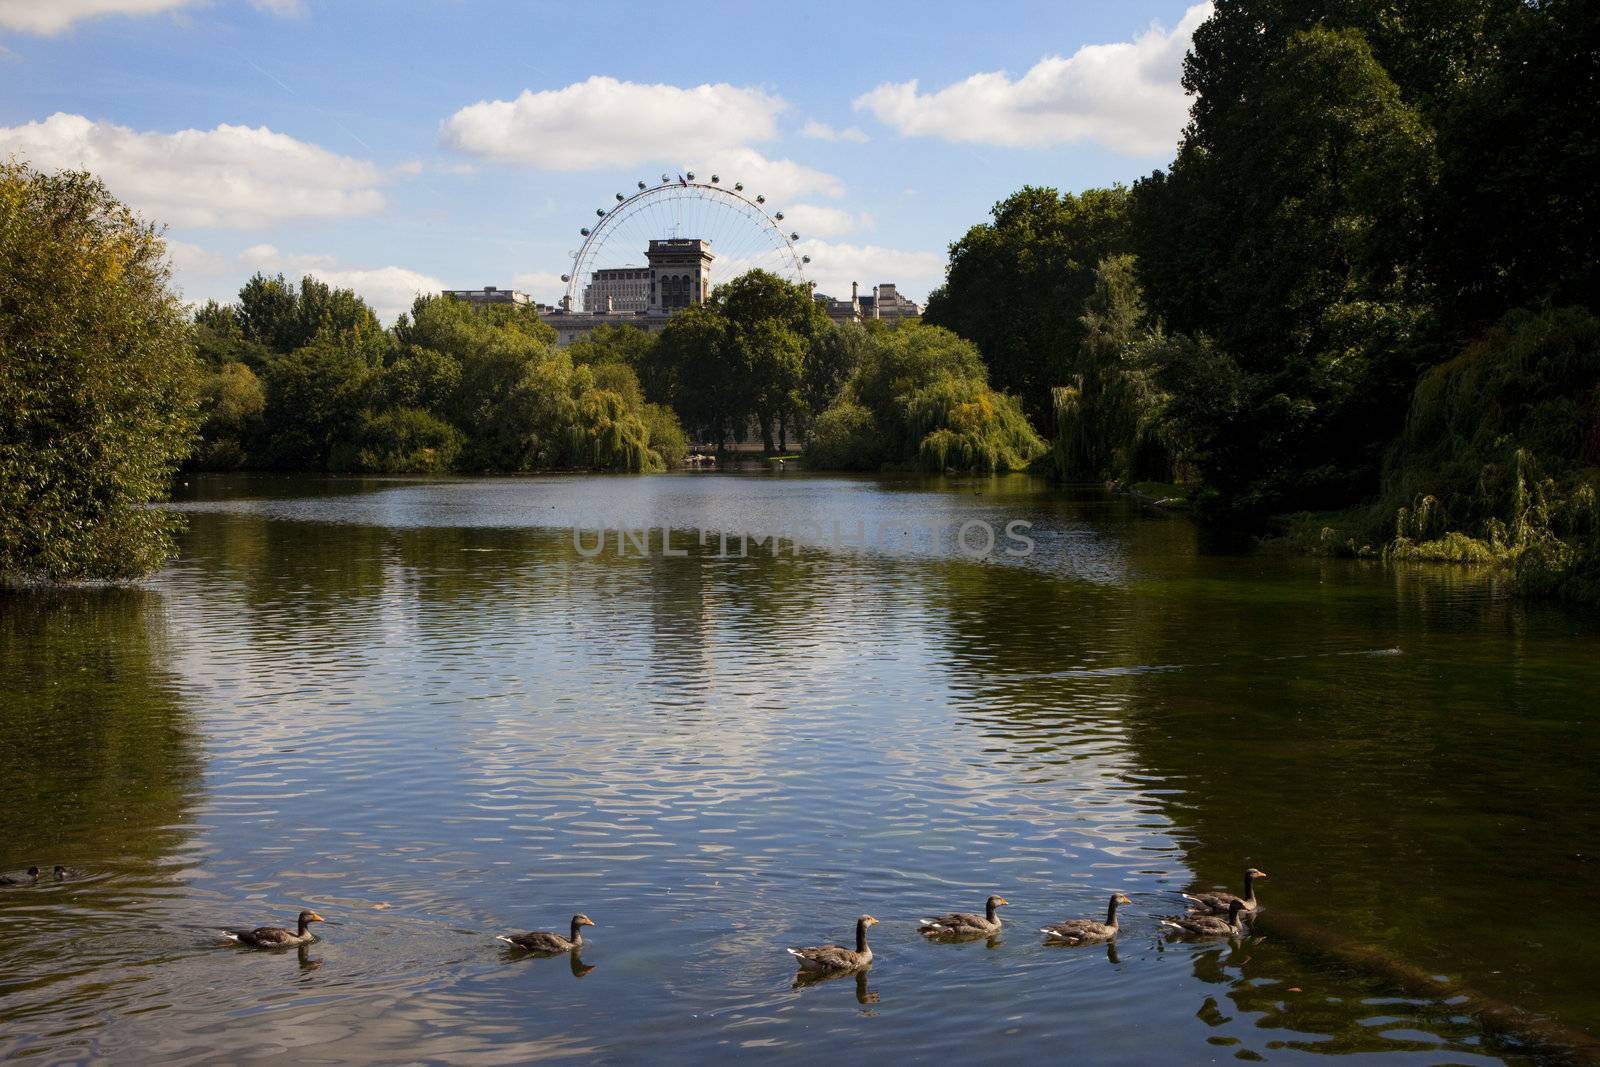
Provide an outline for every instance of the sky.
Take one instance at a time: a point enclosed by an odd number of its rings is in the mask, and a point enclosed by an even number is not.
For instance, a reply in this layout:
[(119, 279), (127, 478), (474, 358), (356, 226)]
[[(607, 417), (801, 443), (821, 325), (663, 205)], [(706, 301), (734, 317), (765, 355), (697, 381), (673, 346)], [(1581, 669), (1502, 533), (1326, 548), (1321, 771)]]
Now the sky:
[(1029, 183), (1071, 191), (1133, 180), (1169, 163), (1187, 114), (1180, 61), (1209, 5), (1179, 2), (895, 3), (568, 3), (432, 0), (0, 0), (0, 155), (46, 170), (86, 167), (146, 217), (166, 226), (176, 286), (187, 301), (228, 300), (254, 271), (315, 276), (357, 290), (389, 322), (420, 292), (501, 285), (554, 304), (586, 227), (620, 190), (692, 170), (746, 183), (798, 233), (819, 293), (892, 282), (918, 302), (942, 281), (948, 246), (1006, 196)]

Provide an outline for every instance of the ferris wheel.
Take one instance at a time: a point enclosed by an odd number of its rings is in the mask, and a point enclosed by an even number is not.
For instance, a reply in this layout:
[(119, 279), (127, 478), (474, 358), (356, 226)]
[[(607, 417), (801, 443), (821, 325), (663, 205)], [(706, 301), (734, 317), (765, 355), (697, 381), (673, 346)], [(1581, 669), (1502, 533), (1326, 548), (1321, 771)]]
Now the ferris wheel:
[(649, 242), (667, 239), (697, 239), (708, 243), (716, 279), (728, 280), (752, 269), (762, 268), (793, 282), (801, 282), (810, 257), (797, 252), (798, 233), (784, 229), (784, 212), (769, 208), (765, 195), (748, 191), (742, 182), (725, 183), (718, 174), (701, 181), (692, 171), (679, 175), (663, 174), (658, 185), (641, 180), (632, 193), (616, 192), (611, 206), (596, 208), (594, 225), (581, 228), (582, 244), (572, 255), (572, 267), (561, 279), (567, 285), (565, 307), (575, 310), (604, 310), (586, 307), (585, 292), (596, 275), (644, 268)]

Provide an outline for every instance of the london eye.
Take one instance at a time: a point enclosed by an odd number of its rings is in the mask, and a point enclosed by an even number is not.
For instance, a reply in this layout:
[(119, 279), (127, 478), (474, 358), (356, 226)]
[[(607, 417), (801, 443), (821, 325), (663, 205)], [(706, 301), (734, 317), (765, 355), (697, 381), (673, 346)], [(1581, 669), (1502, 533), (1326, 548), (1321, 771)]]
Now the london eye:
[(565, 306), (571, 310), (604, 311), (604, 307), (589, 307), (586, 295), (593, 280), (614, 272), (642, 269), (650, 242), (677, 239), (705, 241), (714, 260), (715, 277), (724, 281), (752, 269), (764, 269), (793, 282), (802, 282), (809, 258), (798, 251), (799, 234), (785, 227), (784, 213), (771, 205), (762, 193), (716, 174), (699, 178), (692, 172), (661, 175), (659, 182), (638, 181), (635, 190), (616, 192), (606, 204), (596, 207), (593, 220), (578, 231), (583, 243), (572, 255), (571, 269), (561, 277), (566, 286)]

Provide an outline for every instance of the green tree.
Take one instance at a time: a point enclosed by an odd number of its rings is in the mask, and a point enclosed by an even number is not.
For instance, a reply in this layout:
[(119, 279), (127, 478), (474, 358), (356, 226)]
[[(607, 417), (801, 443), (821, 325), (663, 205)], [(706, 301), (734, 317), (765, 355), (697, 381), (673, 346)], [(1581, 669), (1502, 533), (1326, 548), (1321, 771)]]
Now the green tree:
[(229, 362), (202, 378), (200, 388), (203, 421), (200, 428), (200, 442), (191, 461), (196, 468), (216, 470), (236, 469), (248, 464), (250, 444), (260, 436), (266, 404), (265, 387), (247, 365), (237, 362)]
[(933, 471), (1016, 471), (1024, 468), (1046, 450), (1014, 397), (989, 388), (982, 359), (974, 345), (945, 329), (909, 321), (867, 333), (861, 362), (837, 400), (817, 418), (816, 431), (806, 451), (807, 463), (818, 468), (873, 469), (884, 463)]
[[(1279, 508), (1344, 504), (1373, 489), (1383, 448), (1397, 430), (1409, 385), (1427, 355), (1422, 346), (1432, 293), (1415, 265), (1424, 235), (1421, 219), (1438, 171), (1431, 129), (1405, 100), (1358, 31), (1315, 29), (1293, 35), (1261, 73), (1249, 106), (1229, 109), (1211, 120), (1210, 147), (1187, 143), (1169, 173), (1138, 184), (1134, 217), (1140, 269), (1156, 309), (1174, 329), (1211, 336), (1245, 395), (1239, 416), (1225, 425), (1192, 425), (1184, 432), (1211, 445), (1205, 475), (1235, 511), (1248, 516)], [(1164, 382), (1174, 392), (1189, 385), (1176, 368)]]
[(1174, 450), (1168, 438), (1165, 411), (1167, 397), (1154, 381), (1152, 355), (1164, 341), (1160, 329), (1148, 319), (1132, 256), (1120, 255), (1103, 260), (1096, 271), (1096, 284), (1080, 319), (1083, 329), (1078, 376), (1053, 392), (1056, 426), (1054, 456), (1058, 476), (1070, 480), (1170, 480), (1174, 473)]
[(712, 441), (721, 448), (750, 409), (750, 385), (731, 339), (731, 325), (713, 306), (696, 304), (672, 316), (657, 339), (644, 380), (650, 398), (671, 404), (692, 436)]
[(1063, 194), (1054, 189), (1028, 186), (993, 207), (991, 222), (974, 226), (951, 246), (946, 284), (930, 296), (924, 320), (947, 328), (975, 343), (983, 354), (994, 386), (1016, 392), (1035, 419), (1050, 412), (1050, 389), (1077, 373), (1075, 359), (1082, 334), (1077, 315), (1093, 288), (1095, 266), (1107, 256), (1130, 250), (1126, 189), (1118, 187)]
[(139, 578), (157, 567), (170, 549), (174, 518), (149, 504), (165, 498), (174, 469), (189, 451), (198, 419), (198, 364), (186, 318), (170, 288), (165, 246), (157, 230), (111, 196), (103, 184), (85, 173), (40, 174), (25, 164), (0, 163), (0, 540), (0, 574), (62, 580)]

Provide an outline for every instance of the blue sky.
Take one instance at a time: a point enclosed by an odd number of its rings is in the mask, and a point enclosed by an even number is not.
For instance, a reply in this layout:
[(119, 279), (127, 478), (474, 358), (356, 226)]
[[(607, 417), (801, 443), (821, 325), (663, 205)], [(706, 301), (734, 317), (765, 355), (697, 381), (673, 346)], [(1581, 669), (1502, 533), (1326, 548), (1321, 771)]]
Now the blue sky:
[(696, 167), (761, 187), (801, 234), (823, 292), (893, 280), (918, 300), (939, 280), (946, 246), (1010, 192), (1029, 182), (1073, 190), (1135, 178), (1169, 161), (1184, 117), (1178, 63), (1204, 8), (1179, 2), (962, 4), (571, 4), (365, 0), (0, 0), (0, 153), (48, 168), (86, 164), (149, 217), (168, 222), (177, 282), (188, 299), (228, 298), (254, 269), (311, 272), (358, 289), (389, 318), (420, 288), (515, 284), (550, 302), (593, 211), (639, 179)]

